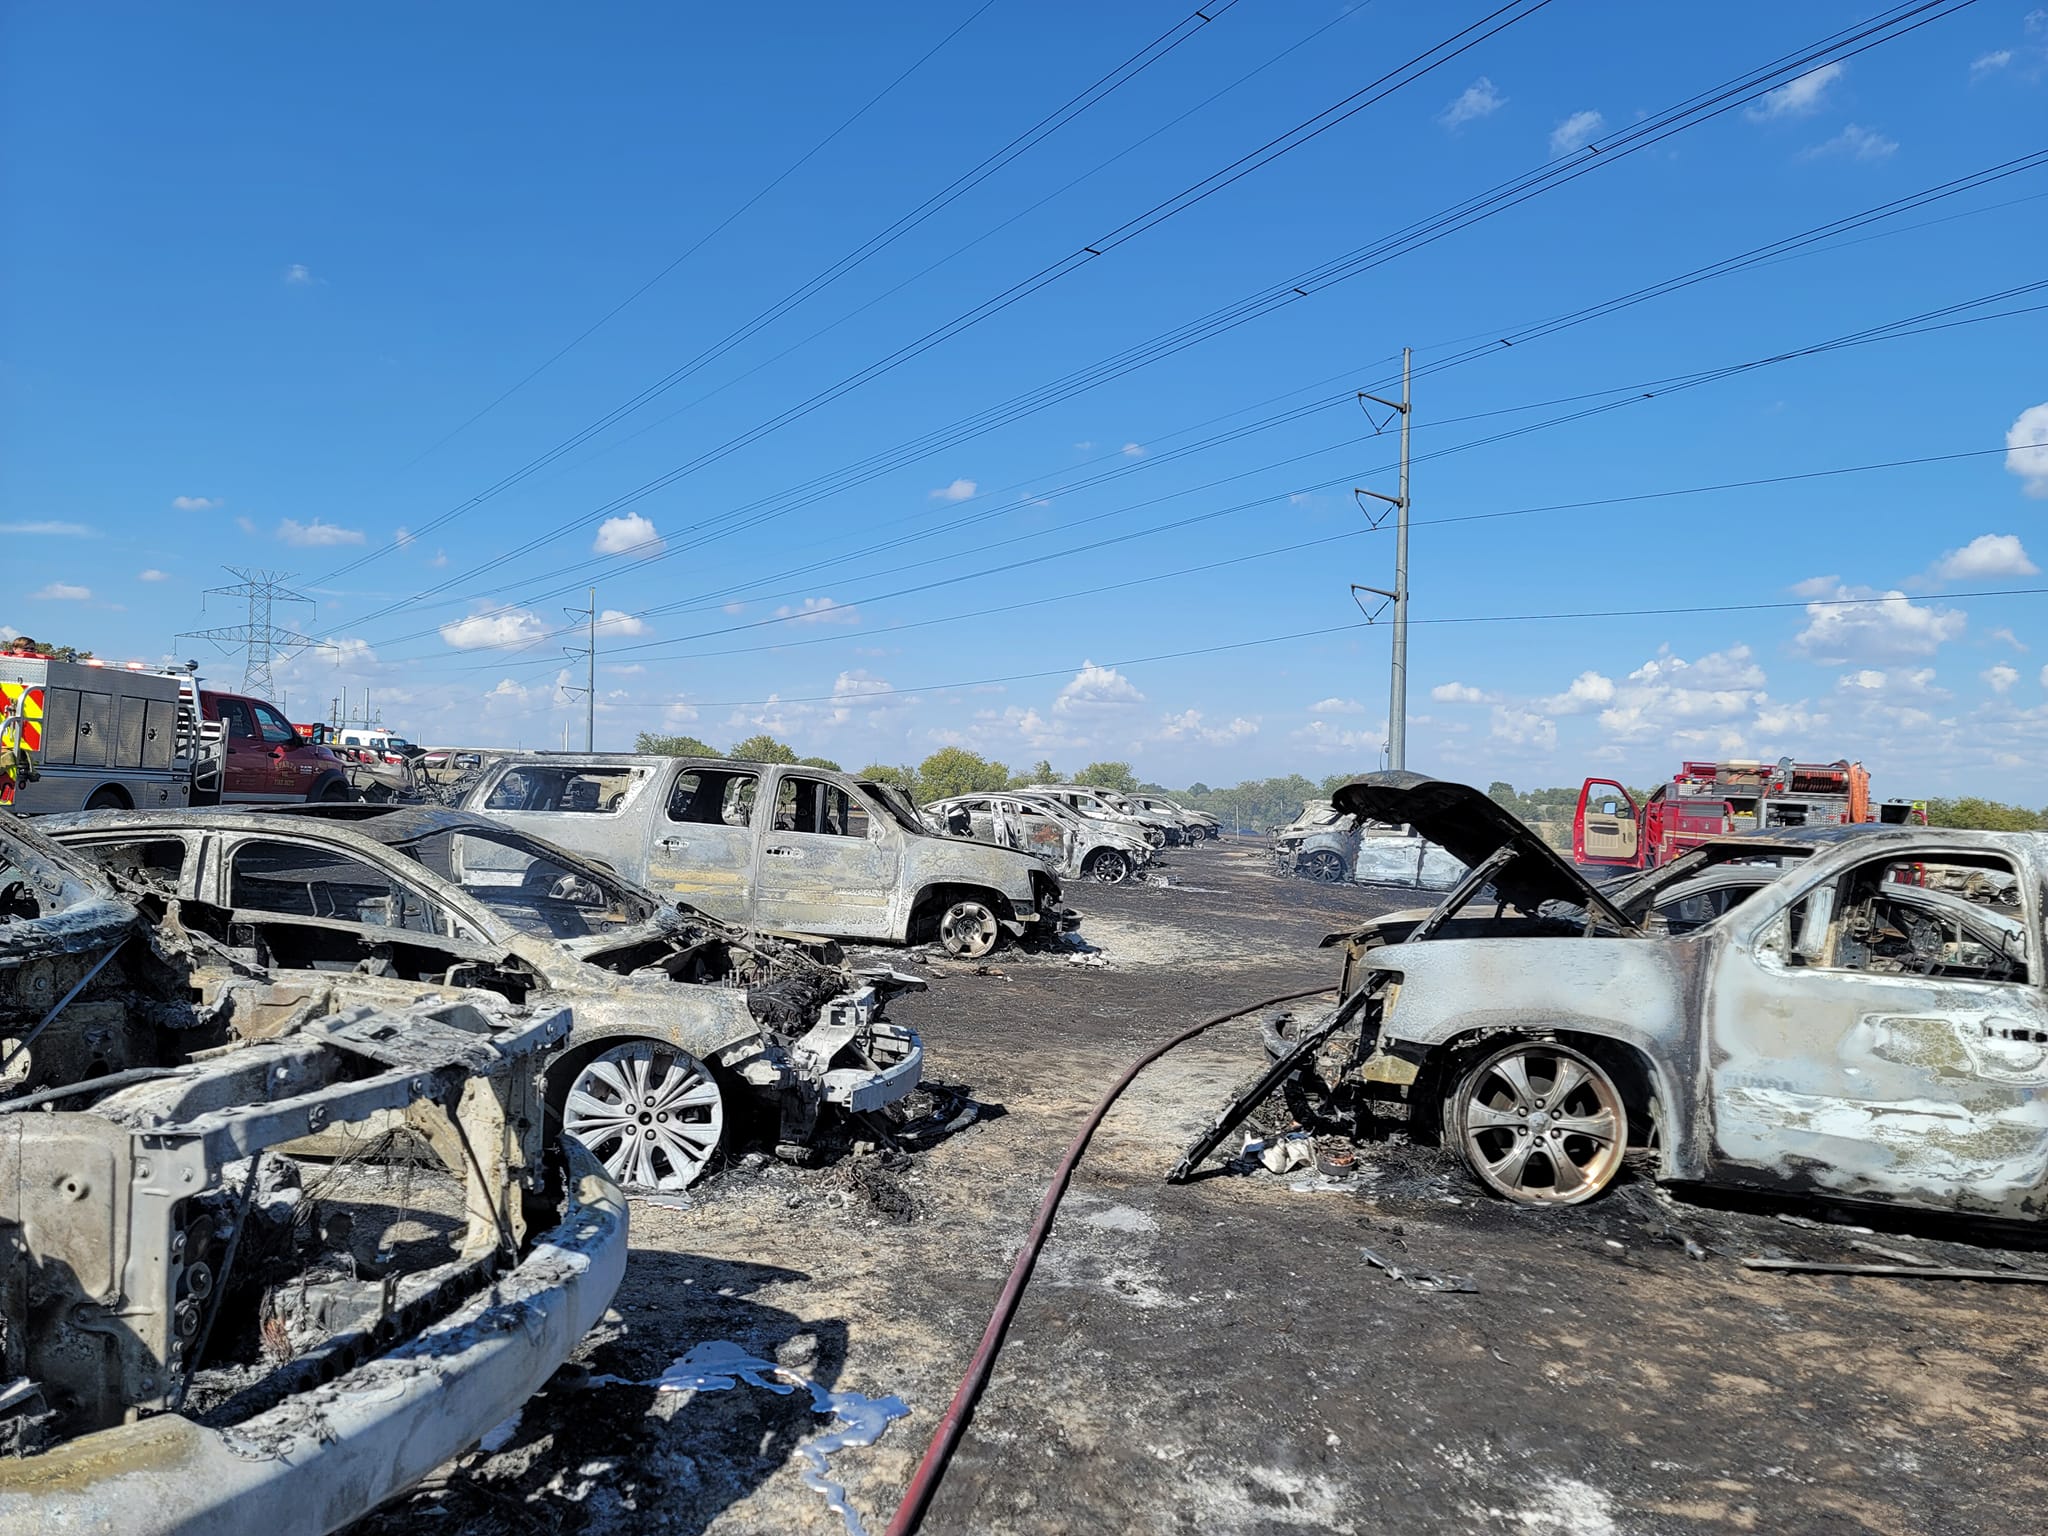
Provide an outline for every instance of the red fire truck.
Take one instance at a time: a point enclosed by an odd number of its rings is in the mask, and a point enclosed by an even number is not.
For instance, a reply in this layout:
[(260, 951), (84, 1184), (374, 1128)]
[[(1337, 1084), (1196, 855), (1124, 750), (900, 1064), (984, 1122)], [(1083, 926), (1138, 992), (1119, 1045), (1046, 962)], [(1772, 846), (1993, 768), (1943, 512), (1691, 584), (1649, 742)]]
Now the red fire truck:
[(1640, 806), (1626, 788), (1614, 780), (1589, 778), (1583, 783), (1574, 820), (1573, 847), (1575, 861), (1584, 866), (1640, 869), (1662, 865), (1712, 837), (1747, 831), (1796, 827), (1924, 820), (1924, 812), (1910, 801), (1871, 802), (1868, 773), (1859, 762), (1796, 763), (1787, 757), (1771, 764), (1757, 761), (1685, 762), (1670, 781), (1655, 788)]

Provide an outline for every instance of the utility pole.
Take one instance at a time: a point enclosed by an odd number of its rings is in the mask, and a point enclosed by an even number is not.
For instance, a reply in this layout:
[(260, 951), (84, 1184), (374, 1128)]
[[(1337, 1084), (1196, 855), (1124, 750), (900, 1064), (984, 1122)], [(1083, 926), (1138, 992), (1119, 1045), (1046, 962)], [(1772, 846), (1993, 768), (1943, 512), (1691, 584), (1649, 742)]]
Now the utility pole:
[[(595, 661), (597, 646), (595, 633), (598, 611), (594, 586), (589, 589), (589, 606), (585, 609), (564, 609), (570, 618), (584, 618), (587, 622), (587, 644), (585, 648), (565, 648), (565, 654), (572, 658), (583, 657), (586, 662), (586, 685), (581, 688), (564, 687), (562, 691), (572, 696), (580, 693), (586, 698), (586, 752), (594, 752)], [(563, 750), (567, 750), (566, 722)]]
[(240, 598), (246, 600), (246, 623), (181, 633), (175, 638), (192, 638), (212, 641), (225, 653), (238, 646), (246, 651), (241, 692), (268, 701), (276, 697), (273, 663), (279, 658), (288, 658), (318, 642), (273, 622), (273, 604), (298, 602), (314, 608), (314, 600), (285, 586), (291, 573), (230, 567), (224, 568), (241, 579), (238, 585), (209, 589), (206, 594)]
[[(1399, 414), (1400, 432), (1398, 495), (1390, 497), (1370, 490), (1355, 490), (1355, 496), (1369, 496), (1393, 506), (1396, 516), (1395, 584), (1391, 590), (1353, 584), (1353, 596), (1365, 591), (1386, 599), (1392, 606), (1393, 626), (1387, 759), (1390, 769), (1405, 769), (1408, 630), (1408, 549), (1410, 518), (1409, 482), (1411, 407), (1411, 349), (1403, 347), (1402, 397), (1396, 402), (1361, 391), (1358, 398), (1371, 401)], [(1385, 513), (1373, 517), (1373, 526), (1378, 527)], [(1377, 617), (1377, 612), (1367, 614), (1368, 623)]]

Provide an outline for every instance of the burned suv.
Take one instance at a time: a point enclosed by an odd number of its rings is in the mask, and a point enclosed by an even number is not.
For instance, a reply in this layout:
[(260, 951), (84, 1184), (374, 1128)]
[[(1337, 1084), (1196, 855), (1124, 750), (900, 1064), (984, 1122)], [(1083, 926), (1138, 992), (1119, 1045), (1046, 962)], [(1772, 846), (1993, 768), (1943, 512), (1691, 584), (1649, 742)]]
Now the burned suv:
[[(1356, 951), (1349, 993), (1275, 1064), (1272, 1083), (1327, 1050), (1339, 1059), (1325, 1074), (1405, 1097), (1413, 1126), (1457, 1148), (1484, 1184), (1512, 1200), (1539, 1205), (1585, 1201), (1612, 1182), (1630, 1145), (1651, 1148), (1658, 1177), (2018, 1218), (2037, 1218), (2048, 1205), (2048, 1003), (2041, 943), (2048, 836), (1873, 825), (1806, 839), (1718, 913), (1677, 933), (1620, 904), (1479, 791), (1412, 773), (1371, 774), (1337, 791), (1336, 807), (1356, 817), (1408, 822), (1472, 868), (1429, 916)], [(1182, 1178), (1221, 1140), (1214, 1126), (1175, 1171)], [(1225, 1131), (1247, 1095), (1217, 1120)]]

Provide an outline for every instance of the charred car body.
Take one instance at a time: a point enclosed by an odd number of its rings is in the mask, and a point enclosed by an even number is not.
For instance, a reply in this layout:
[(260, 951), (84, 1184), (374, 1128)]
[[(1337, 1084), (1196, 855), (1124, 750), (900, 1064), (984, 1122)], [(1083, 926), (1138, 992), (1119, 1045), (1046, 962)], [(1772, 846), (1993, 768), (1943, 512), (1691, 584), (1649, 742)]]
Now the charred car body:
[(1335, 883), (1349, 879), (1356, 861), (1361, 832), (1354, 818), (1342, 814), (1328, 801), (1307, 801), (1294, 821), (1274, 831), (1270, 849), (1276, 873)]
[(574, 1034), (548, 1072), (548, 1116), (583, 1142), (622, 1185), (681, 1189), (704, 1172), (746, 1100), (770, 1112), (775, 1144), (792, 1152), (810, 1142), (827, 1105), (857, 1114), (879, 1111), (915, 1089), (923, 1066), (918, 1035), (882, 1017), (887, 997), (924, 984), (886, 971), (848, 972), (832, 948), (742, 934), (636, 888), (588, 860), (482, 818), (436, 808), (341, 806), (288, 814), (225, 811), (53, 818), (45, 824), (55, 837), (124, 879), (156, 887), (177, 903), (184, 927), (210, 936), (225, 962), (199, 965), (193, 978), (204, 1001), (257, 1021), (330, 1011), (338, 999), (399, 1005), (421, 996), (497, 998), (572, 1011)]
[(1086, 878), (1110, 885), (1122, 883), (1153, 860), (1153, 846), (1135, 831), (1080, 816), (1058, 800), (1026, 794), (991, 793), (949, 797), (920, 806), (920, 816), (936, 831), (1039, 854), (1068, 878)]
[(776, 931), (898, 943), (937, 939), (954, 955), (978, 959), (1004, 942), (1051, 938), (1079, 921), (1062, 907), (1060, 877), (1034, 855), (934, 834), (889, 787), (806, 766), (640, 755), (547, 753), (512, 755), (491, 761), (465, 803), (465, 808), (574, 850), (655, 891), (680, 897), (713, 918)]
[[(1275, 1065), (1268, 1088), (1326, 1051), (1320, 1072), (1405, 1099), (1412, 1125), (1460, 1150), (1478, 1177), (1499, 1194), (1531, 1204), (1575, 1203), (1607, 1186), (1630, 1145), (1652, 1146), (1658, 1177), (2016, 1218), (2038, 1217), (2048, 1203), (2048, 1036), (2039, 904), (2048, 873), (2048, 837), (1893, 826), (1846, 828), (1788, 844), (1790, 855), (1757, 845), (1776, 873), (1682, 934), (1622, 907), (1500, 807), (1469, 787), (1399, 772), (1371, 775), (1339, 789), (1334, 804), (1350, 816), (1407, 822), (1471, 866), (1466, 879), (1429, 915), (1386, 942), (1357, 947), (1349, 994)], [(1184, 1178), (1219, 1139), (1213, 1126), (1175, 1173)], [(1224, 1129), (1242, 1117), (1245, 1094), (1217, 1120)], [(1975, 902), (1945, 887), (1971, 885), (1994, 896)]]
[[(13, 1083), (82, 1064), (86, 1075), (0, 1101), (0, 1412), (0, 1529), (326, 1533), (365, 1513), (474, 1441), (540, 1387), (611, 1301), (626, 1261), (626, 1206), (618, 1188), (573, 1140), (550, 1147), (539, 1110), (541, 1064), (569, 1029), (565, 1013), (490, 998), (257, 1019), (199, 997), (187, 973), (195, 959), (236, 963), (181, 923), (177, 903), (115, 886), (74, 856), (0, 817), (0, 1027)], [(308, 1138), (364, 1137), (352, 1163), (306, 1159)], [(415, 1149), (396, 1201), (382, 1152), (402, 1138)], [(375, 1164), (386, 1183), (341, 1186)]]

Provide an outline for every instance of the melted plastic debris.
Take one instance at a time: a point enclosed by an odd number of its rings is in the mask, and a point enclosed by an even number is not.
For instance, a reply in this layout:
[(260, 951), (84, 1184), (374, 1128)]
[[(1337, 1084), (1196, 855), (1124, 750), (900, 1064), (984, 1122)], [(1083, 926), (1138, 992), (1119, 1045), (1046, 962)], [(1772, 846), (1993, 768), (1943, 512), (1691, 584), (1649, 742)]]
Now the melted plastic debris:
[(651, 1382), (636, 1383), (669, 1392), (731, 1390), (740, 1382), (783, 1395), (806, 1389), (816, 1412), (832, 1415), (834, 1427), (797, 1447), (806, 1464), (802, 1477), (806, 1485), (824, 1497), (829, 1508), (841, 1516), (849, 1536), (867, 1536), (866, 1527), (850, 1502), (844, 1486), (830, 1477), (830, 1458), (841, 1451), (875, 1444), (892, 1421), (908, 1416), (908, 1405), (897, 1395), (870, 1397), (858, 1392), (832, 1392), (727, 1340), (700, 1344), (676, 1360)]

